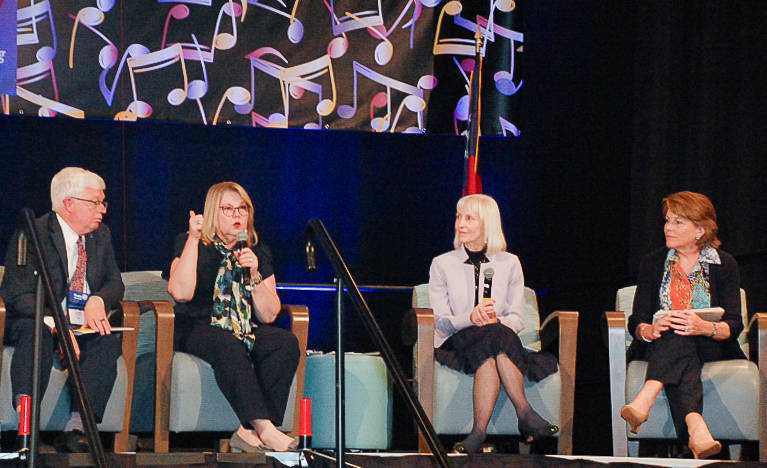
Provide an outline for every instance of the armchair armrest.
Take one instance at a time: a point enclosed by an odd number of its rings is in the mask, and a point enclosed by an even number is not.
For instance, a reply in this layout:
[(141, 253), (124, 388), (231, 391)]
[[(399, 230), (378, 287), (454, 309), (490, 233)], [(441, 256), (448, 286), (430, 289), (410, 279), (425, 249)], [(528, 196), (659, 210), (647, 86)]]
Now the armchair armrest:
[(749, 347), (750, 359), (756, 363), (759, 369), (760, 393), (759, 415), (760, 427), (759, 459), (763, 461), (767, 460), (767, 349), (762, 349), (767, 347), (767, 313), (755, 313), (750, 320), (748, 329)]
[(553, 349), (557, 342), (559, 347), (554, 349), (558, 356), (560, 377), (561, 381), (559, 422), (560, 430), (558, 449), (558, 454), (572, 454), (574, 395), (576, 371), (576, 351), (578, 322), (579, 314), (575, 311), (555, 311), (548, 316), (541, 325), (540, 332), (542, 350)]
[(296, 396), (295, 407), (293, 413), (293, 422), (290, 436), (294, 437), (298, 435), (300, 426), (300, 403), (304, 393), (305, 372), (308, 343), (309, 321), (309, 309), (304, 305), (286, 305), (282, 304), (280, 315), (289, 314), (291, 321), (291, 332), (298, 338), (300, 353), (299, 363), (296, 373)]
[(121, 301), (122, 317), (122, 325), (126, 327), (130, 327), (135, 330), (122, 333), (122, 353), (124, 362), (126, 367), (127, 383), (127, 390), (122, 431), (115, 435), (114, 448), (115, 453), (128, 451), (129, 447), (129, 434), (136, 362), (140, 317), (140, 310), (138, 304), (133, 301)]
[[(422, 407), (429, 420), (433, 422), (434, 352), (434, 315), (432, 309), (420, 308), (410, 309), (405, 318), (404, 341), (413, 345), (413, 375), (415, 383), (415, 390)], [(424, 436), (419, 432), (419, 452), (424, 453), (429, 453), (430, 449)]]
[(154, 435), (154, 447), (156, 453), (167, 453), (169, 449), (169, 423), (171, 380), (171, 367), (173, 355), (174, 327), (174, 315), (173, 308), (169, 301), (142, 301), (139, 305), (152, 307), (156, 320), (156, 357)]
[(620, 311), (604, 312), (607, 323), (607, 342), (609, 359), (611, 404), (613, 443), (613, 456), (628, 456), (626, 424), (620, 417), (620, 411), (626, 402), (626, 354), (625, 313)]

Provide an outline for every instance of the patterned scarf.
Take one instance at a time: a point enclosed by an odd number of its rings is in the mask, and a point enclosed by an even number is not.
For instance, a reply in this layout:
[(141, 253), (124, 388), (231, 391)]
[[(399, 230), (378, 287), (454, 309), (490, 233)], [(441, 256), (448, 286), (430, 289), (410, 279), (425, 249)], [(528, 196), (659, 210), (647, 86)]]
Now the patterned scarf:
[(251, 328), (257, 326), (251, 323), (252, 310), (251, 310), (250, 291), (244, 288), (243, 277), (243, 270), (232, 251), (228, 250), (222, 241), (216, 237), (213, 244), (224, 257), (217, 274), (214, 291), (213, 311), (211, 317), (211, 325), (231, 331), (236, 337), (247, 345), (249, 352), (253, 347), (255, 338)]
[(679, 262), (679, 256), (676, 250), (671, 250), (665, 264), (665, 271), (660, 292), (661, 308), (665, 310), (678, 310), (708, 308), (711, 303), (709, 276), (709, 264), (721, 264), (718, 254), (715, 249), (709, 247), (700, 252), (698, 261), (689, 274), (685, 274)]

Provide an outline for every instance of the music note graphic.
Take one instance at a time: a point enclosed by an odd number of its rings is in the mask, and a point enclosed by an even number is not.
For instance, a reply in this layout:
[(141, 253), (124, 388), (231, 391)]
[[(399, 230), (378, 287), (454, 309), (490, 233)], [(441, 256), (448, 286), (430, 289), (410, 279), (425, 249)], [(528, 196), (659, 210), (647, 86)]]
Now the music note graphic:
[[(333, 111), (336, 105), (337, 94), (332, 62), (330, 56), (326, 54), (316, 59), (306, 63), (279, 70), (278, 75), (280, 80), (283, 99), (287, 118), (288, 98), (286, 92), (292, 89), (294, 97), (299, 98), (303, 95), (303, 90), (315, 92), (319, 97), (319, 102), (316, 107), (317, 113), (321, 116), (327, 116)], [(330, 83), (332, 94), (332, 99), (322, 99), (322, 86), (312, 81), (327, 73), (329, 76)]]
[(16, 74), (17, 84), (17, 88), (41, 81), (50, 77), (55, 101), (59, 101), (59, 96), (53, 63), (55, 55), (54, 49), (48, 46), (43, 46), (36, 53), (37, 62), (32, 64), (17, 68)]
[(48, 0), (38, 3), (32, 3), (30, 6), (17, 9), (17, 45), (22, 45), (39, 44), (40, 40), (38, 30), (38, 24), (48, 18), (52, 36), (54, 56), (57, 49), (57, 44), (55, 28), (51, 6)]
[[(424, 89), (433, 89), (437, 84), (436, 78), (430, 75), (426, 75), (420, 78), (417, 86), (413, 86), (398, 80), (383, 75), (355, 61), (353, 65), (353, 105), (340, 105), (337, 113), (341, 118), (350, 119), (356, 114), (358, 103), (357, 90), (359, 74), (385, 87), (387, 113), (382, 117), (373, 118), (372, 114), (377, 107), (384, 107), (380, 105), (380, 92), (376, 97), (379, 102), (371, 106), (371, 129), (378, 131), (393, 130), (403, 109), (403, 106), (416, 113), (418, 125), (417, 129), (408, 129), (408, 131), (423, 131), (423, 112), (425, 108)], [(391, 117), (392, 113), (391, 107), (392, 95), (392, 89), (406, 94), (400, 105), (393, 126)], [(408, 99), (409, 95), (414, 97)]]
[[(289, 23), (287, 35), (291, 43), (297, 44), (303, 39), (304, 29), (303, 23), (296, 17), (296, 12), (299, 0), (295, 0), (292, 12), (289, 14), (273, 7), (263, 4), (263, 0), (247, 0), (248, 3), (262, 9), (272, 12), (289, 19)], [(284, 7), (285, 5), (281, 0), (280, 2)]]
[[(509, 96), (515, 94), (521, 87), (523, 83), (521, 80), (518, 86), (513, 81), (515, 58), (515, 42), (524, 43), (524, 37), (522, 33), (497, 25), (493, 20), (494, 10), (489, 20), (478, 15), (476, 24), (457, 15), (455, 19), (456, 25), (460, 26), (470, 31), (480, 28), (484, 37), (483, 50), (489, 42), (495, 42), (495, 34), (510, 40), (510, 68), (508, 71), (502, 70), (494, 74), (494, 80), (498, 91), (505, 95)], [(509, 5), (503, 4), (504, 7), (509, 7), (514, 5)], [(502, 1), (497, 0), (496, 5)]]
[(377, 29), (370, 25), (364, 20), (351, 13), (346, 12), (346, 16), (350, 17), (364, 25), (373, 34), (379, 37), (383, 42), (379, 43), (375, 50), (374, 56), (377, 64), (382, 66), (387, 64), (390, 60), (393, 54), (393, 46), (386, 36)]
[[(115, 50), (116, 48), (113, 43), (108, 38), (98, 31), (95, 27), (99, 25), (104, 21), (105, 17), (104, 13), (100, 9), (93, 7), (86, 7), (79, 10), (76, 16), (69, 14), (68, 17), (75, 19), (73, 26), (70, 44), (69, 63), (69, 67), (71, 70), (74, 66), (74, 53), (77, 34), (78, 26), (81, 23), (95, 33), (107, 43), (107, 47), (112, 46)], [(101, 53), (100, 55), (100, 61), (103, 69), (103, 62), (101, 62)], [(109, 54), (105, 52), (107, 58)]]
[(17, 85), (17, 97), (40, 106), (38, 113), (39, 117), (53, 117), (60, 113), (71, 117), (81, 119), (85, 117), (84, 111), (60, 102), (52, 100), (43, 96), (31, 92)]
[(219, 115), (224, 103), (228, 100), (229, 101), (236, 106), (245, 104), (249, 102), (251, 98), (250, 93), (244, 88), (238, 86), (234, 86), (227, 89), (222, 97), (218, 106), (213, 120), (212, 125), (216, 126)]
[[(328, 55), (333, 59), (337, 59), (343, 56), (349, 48), (349, 41), (345, 32), (341, 32), (341, 36), (333, 38), (329, 43), (327, 49)], [(340, 21), (334, 12), (327, 0), (323, 0), (323, 3), (330, 12), (334, 24), (340, 24)]]
[(511, 132), (515, 137), (520, 137), (520, 132), (517, 127), (513, 124), (509, 122), (502, 117), (498, 116), (501, 127), (503, 131), (503, 136), (506, 137), (507, 135), (507, 130)]
[[(287, 64), (287, 59), (278, 51), (270, 47), (262, 47), (245, 56), (250, 60), (251, 68), (251, 102), (235, 105), (235, 110), (240, 114), (251, 113), (253, 127), (257, 124), (275, 128), (287, 128), (290, 109), (290, 96), (294, 99), (301, 99), (306, 91), (316, 94), (318, 98), (318, 104), (316, 110), (318, 114), (318, 123), (308, 123), (303, 126), (309, 129), (322, 128), (322, 117), (329, 114), (335, 106), (336, 98), (336, 90), (331, 61), (329, 56), (325, 56), (308, 63), (289, 68), (283, 67), (265, 59), (265, 55), (274, 55)], [(255, 104), (255, 70), (259, 70), (279, 80), (283, 101), (283, 113), (271, 113), (268, 119), (253, 111)], [(323, 85), (310, 81), (328, 73), (333, 95), (333, 99), (323, 99)]]
[(183, 88), (173, 88), (168, 94), (167, 99), (171, 105), (176, 106), (182, 104), (187, 97), (188, 89), (188, 81), (183, 51), (180, 44), (175, 44), (164, 49), (135, 57), (128, 58), (127, 61), (131, 79), (131, 84), (133, 95), (133, 100), (127, 111), (131, 111), (131, 106), (136, 110), (132, 112), (141, 118), (140, 114), (151, 115), (152, 110), (151, 105), (140, 100), (138, 94), (136, 84), (136, 75), (159, 70), (180, 62), (183, 81)]
[[(330, 7), (332, 20), (331, 23), (334, 37), (346, 32), (372, 27), (380, 26), (384, 25), (383, 17), (382, 13), (381, 0), (376, 0), (377, 10), (371, 10), (359, 11), (352, 13), (357, 19), (350, 16), (343, 16), (339, 17), (335, 12), (335, 3), (339, 0), (330, 0)], [(364, 19), (366, 23), (362, 23), (360, 19)], [(355, 2), (356, 5), (361, 2)]]
[(203, 80), (196, 79), (189, 82), (187, 97), (196, 101), (200, 110), (204, 124), (207, 124), (207, 121), (201, 100), (207, 93), (209, 86), (206, 66), (202, 54), (202, 49), (195, 35), (192, 33), (192, 38), (197, 49), (199, 61), (201, 65), (203, 73)]
[[(215, 50), (228, 50), (232, 48), (236, 45), (238, 37), (238, 28), (236, 22), (236, 18), (240, 16), (243, 10), (242, 5), (229, 0), (220, 8), (210, 46), (202, 45), (186, 42), (179, 42), (183, 50), (184, 58), (188, 60), (198, 61), (201, 57), (206, 62), (210, 63), (214, 61), (215, 54)], [(167, 37), (171, 18), (178, 20), (186, 19), (190, 13), (188, 6), (182, 4), (173, 6), (167, 15), (161, 43), (161, 48), (165, 48), (167, 44)], [(225, 15), (231, 17), (231, 22), (232, 32), (219, 32)]]
[(445, 14), (455, 17), (459, 15), (462, 10), (462, 6), (460, 2), (456, 0), (451, 0), (441, 10), (438, 20), (433, 49), (433, 55), (440, 55), (447, 54), (473, 56), (475, 55), (475, 39), (457, 38), (447, 38), (441, 39), (440, 35), (443, 24), (445, 18)]

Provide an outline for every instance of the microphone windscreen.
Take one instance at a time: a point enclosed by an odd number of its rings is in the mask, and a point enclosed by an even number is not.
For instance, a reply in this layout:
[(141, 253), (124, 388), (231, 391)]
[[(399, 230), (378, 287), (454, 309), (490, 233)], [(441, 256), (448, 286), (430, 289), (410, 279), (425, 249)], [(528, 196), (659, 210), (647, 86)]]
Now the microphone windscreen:
[(236, 239), (238, 242), (238, 249), (243, 249), (241, 248), (247, 247), (248, 235), (249, 234), (245, 231), (244, 231), (237, 234)]
[(484, 275), (486, 279), (492, 279), (494, 275), (494, 270), (493, 268), (489, 268), (484, 271)]

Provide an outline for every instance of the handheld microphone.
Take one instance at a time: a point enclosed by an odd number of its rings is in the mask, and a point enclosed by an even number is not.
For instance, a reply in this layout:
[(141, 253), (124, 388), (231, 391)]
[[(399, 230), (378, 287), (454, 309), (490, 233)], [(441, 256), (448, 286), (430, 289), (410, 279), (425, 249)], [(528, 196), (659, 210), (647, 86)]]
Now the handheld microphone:
[(494, 273), (494, 268), (487, 268), (484, 273), (483, 295), (482, 302), (486, 301), (491, 300), (492, 280)]
[[(236, 239), (237, 241), (236, 250), (241, 250), (249, 246), (247, 244), (248, 240), (248, 232), (244, 231), (237, 234)], [(251, 284), (250, 269), (242, 266), (243, 274), (243, 282), (247, 290), (251, 290)]]

